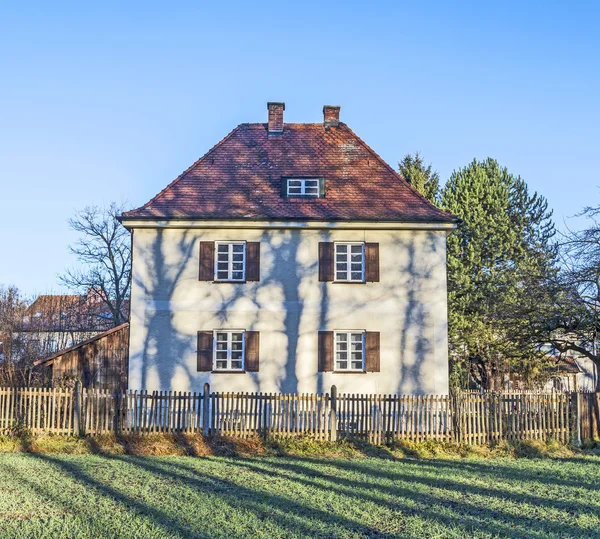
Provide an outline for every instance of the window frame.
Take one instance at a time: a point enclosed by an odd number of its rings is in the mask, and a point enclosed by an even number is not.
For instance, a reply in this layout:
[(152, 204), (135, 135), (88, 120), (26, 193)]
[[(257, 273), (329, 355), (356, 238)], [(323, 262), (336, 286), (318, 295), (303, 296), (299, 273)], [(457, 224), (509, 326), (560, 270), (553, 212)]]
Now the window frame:
[[(334, 274), (334, 282), (345, 283), (365, 283), (366, 271), (366, 263), (365, 242), (353, 241), (347, 242), (334, 242), (333, 256)], [(352, 257), (351, 246), (361, 245), (361, 279), (352, 279), (352, 266), (351, 255)], [(345, 245), (349, 248), (346, 253), (346, 259), (343, 263), (347, 265), (346, 269), (347, 279), (342, 279), (338, 278), (338, 270), (337, 266), (338, 262), (338, 245)]]
[[(245, 355), (246, 351), (245, 334), (246, 331), (241, 329), (215, 329), (213, 332), (213, 357), (212, 372), (245, 372)], [(241, 368), (232, 368), (232, 361), (239, 361), (232, 358), (233, 347), (232, 346), (233, 342), (232, 335), (235, 334), (241, 334)], [(223, 350), (218, 350), (218, 344), (222, 342), (218, 340), (218, 334), (227, 334), (226, 360), (217, 358), (217, 352), (223, 352)], [(227, 363), (225, 368), (220, 368), (216, 365), (218, 361), (226, 361)]]
[[(291, 178), (285, 178), (286, 186), (285, 193), (288, 198), (321, 198), (321, 178)], [(290, 193), (290, 187), (295, 189), (300, 188), (300, 193)], [(300, 182), (300, 186), (291, 186), (289, 182)], [(306, 188), (312, 189), (316, 189), (316, 193), (312, 192), (308, 193)], [(306, 183), (314, 181), (315, 185), (308, 187)]]
[[(214, 272), (214, 282), (235, 282), (237, 283), (246, 281), (247, 260), (246, 241), (215, 241)], [(219, 261), (219, 246), (226, 245), (228, 246), (228, 253), (227, 251), (228, 258), (227, 262), (228, 266), (227, 273), (228, 275), (226, 279), (220, 278), (218, 277), (219, 271), (218, 267)], [(233, 255), (238, 253), (234, 253), (233, 248), (234, 245), (242, 245), (242, 276), (239, 280), (232, 277), (233, 273), (240, 270), (233, 270)]]
[[(333, 355), (334, 353), (333, 362), (333, 371), (336, 372), (362, 373), (366, 372), (366, 330), (334, 330), (333, 348), (334, 346)], [(350, 356), (352, 352), (348, 346), (345, 352), (347, 356), (345, 361), (347, 362), (348, 366), (346, 369), (338, 368), (338, 336), (343, 334), (347, 336), (346, 344), (352, 343), (351, 336), (353, 335), (360, 334), (362, 346), (361, 351), (361, 368), (359, 369), (350, 367), (353, 361)]]

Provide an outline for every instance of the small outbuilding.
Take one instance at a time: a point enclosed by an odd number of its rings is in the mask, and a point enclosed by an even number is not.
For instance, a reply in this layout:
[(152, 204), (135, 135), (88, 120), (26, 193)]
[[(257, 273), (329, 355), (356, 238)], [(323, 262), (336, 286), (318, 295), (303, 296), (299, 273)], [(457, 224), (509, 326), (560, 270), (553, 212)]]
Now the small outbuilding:
[(59, 384), (62, 379), (80, 379), (83, 388), (108, 390), (116, 393), (126, 391), (128, 386), (129, 338), (129, 323), (126, 322), (70, 347), (64, 349), (46, 358), (36, 361), (35, 365), (51, 368), (53, 386)]

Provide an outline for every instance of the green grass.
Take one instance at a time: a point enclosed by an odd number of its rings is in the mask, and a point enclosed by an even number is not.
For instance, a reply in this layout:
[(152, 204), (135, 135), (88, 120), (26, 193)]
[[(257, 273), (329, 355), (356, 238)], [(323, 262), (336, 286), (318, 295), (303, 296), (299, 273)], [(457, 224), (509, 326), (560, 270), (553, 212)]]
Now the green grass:
[(504, 537), (535, 538), (600, 537), (600, 457), (584, 456), (567, 459), (421, 459), (269, 457), (248, 458), (228, 457), (191, 458), (120, 455), (0, 454), (0, 538), (77, 537), (136, 537), (145, 539), (171, 537), (442, 537)]

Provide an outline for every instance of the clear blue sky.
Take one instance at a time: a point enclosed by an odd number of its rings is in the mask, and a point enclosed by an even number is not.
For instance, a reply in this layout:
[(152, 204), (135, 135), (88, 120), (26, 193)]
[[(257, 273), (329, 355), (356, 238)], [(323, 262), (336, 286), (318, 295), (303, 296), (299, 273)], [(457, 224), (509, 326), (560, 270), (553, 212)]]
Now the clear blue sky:
[(265, 121), (267, 100), (286, 101), (286, 121), (303, 122), (321, 121), (322, 104), (341, 104), (341, 118), (393, 166), (407, 153), (420, 150), (446, 180), (452, 171), (475, 158), (494, 157), (548, 198), (559, 223), (586, 205), (600, 203), (598, 164), (600, 145), (600, 9), (597, 2), (357, 2), (240, 3), (208, 2), (133, 3), (47, 2), (36, 4), (7, 1), (0, 9), (0, 200), (0, 284), (15, 284), (29, 294), (59, 289), (55, 275), (74, 262), (66, 249), (73, 238), (66, 221), (76, 208), (122, 199), (137, 207), (148, 200), (239, 123)]

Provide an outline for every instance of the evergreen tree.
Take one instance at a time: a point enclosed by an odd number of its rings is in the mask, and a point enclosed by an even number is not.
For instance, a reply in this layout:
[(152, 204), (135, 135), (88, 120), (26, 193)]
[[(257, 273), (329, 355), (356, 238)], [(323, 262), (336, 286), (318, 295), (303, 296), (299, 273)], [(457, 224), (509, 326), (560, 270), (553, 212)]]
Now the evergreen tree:
[(439, 194), (439, 174), (432, 170), (432, 164), (426, 166), (423, 159), (417, 151), (415, 155), (407, 154), (399, 164), (399, 171), (406, 181), (416, 189), (420, 193), (437, 206)]
[(443, 208), (457, 215), (462, 221), (458, 229), (448, 239), (449, 338), (455, 373), (468, 368), (472, 378), (485, 388), (498, 388), (505, 374), (513, 370), (526, 377), (534, 377), (543, 367), (543, 354), (538, 350), (539, 338), (537, 320), (552, 300), (556, 254), (553, 242), (554, 228), (546, 200), (535, 193), (530, 196), (526, 184), (521, 178), (513, 176), (492, 158), (481, 162), (475, 160), (468, 166), (453, 173), (442, 192), (441, 203)]

